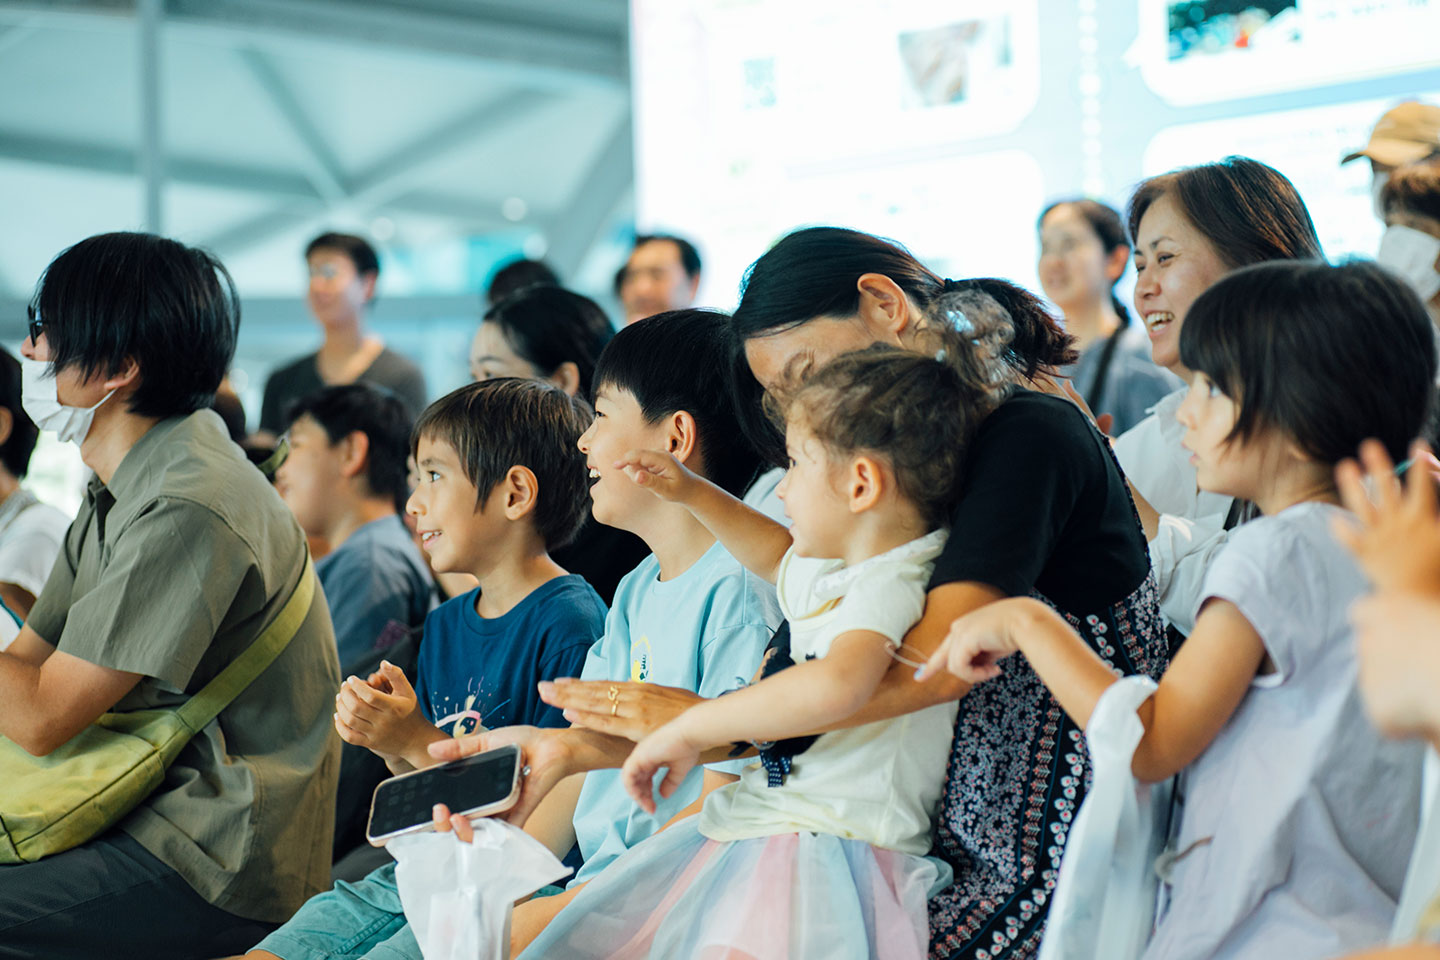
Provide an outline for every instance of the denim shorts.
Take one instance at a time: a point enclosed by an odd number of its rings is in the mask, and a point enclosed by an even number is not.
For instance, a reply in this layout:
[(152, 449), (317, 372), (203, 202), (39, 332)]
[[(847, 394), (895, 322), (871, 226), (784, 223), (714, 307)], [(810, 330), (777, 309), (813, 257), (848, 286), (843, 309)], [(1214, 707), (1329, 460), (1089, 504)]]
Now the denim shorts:
[(338, 882), (335, 887), (308, 900), (290, 920), (254, 947), (288, 960), (422, 960), (422, 954), (404, 915), (395, 879), (395, 862), (380, 866), (359, 882)]

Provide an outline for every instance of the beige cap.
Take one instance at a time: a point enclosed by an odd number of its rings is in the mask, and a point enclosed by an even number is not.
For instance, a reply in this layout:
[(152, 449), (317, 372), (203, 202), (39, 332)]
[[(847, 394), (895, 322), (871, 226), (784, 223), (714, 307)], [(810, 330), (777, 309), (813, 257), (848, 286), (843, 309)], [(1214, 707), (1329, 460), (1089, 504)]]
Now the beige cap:
[(1388, 167), (1397, 167), (1423, 159), (1440, 150), (1440, 106), (1411, 101), (1399, 104), (1385, 113), (1376, 124), (1366, 147), (1342, 158), (1342, 165), (1363, 156)]

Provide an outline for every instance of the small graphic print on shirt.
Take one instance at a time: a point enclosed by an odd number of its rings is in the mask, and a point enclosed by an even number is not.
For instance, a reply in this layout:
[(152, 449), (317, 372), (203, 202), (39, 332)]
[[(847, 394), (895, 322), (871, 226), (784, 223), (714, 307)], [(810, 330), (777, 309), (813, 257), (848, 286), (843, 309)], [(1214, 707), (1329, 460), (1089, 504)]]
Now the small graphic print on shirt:
[(631, 650), (631, 680), (638, 682), (647, 682), (650, 676), (652, 651), (650, 642), (645, 635), (632, 643)]
[[(481, 694), (477, 692), (470, 692), (465, 697), (462, 704), (456, 705), (449, 696), (432, 699), (432, 715), (437, 717), (435, 724), (439, 729), (448, 731), (453, 738), (457, 738), (484, 731), (490, 727), (485, 723), (481, 710), (476, 707)], [(494, 706), (492, 711), (504, 706), (503, 702)]]

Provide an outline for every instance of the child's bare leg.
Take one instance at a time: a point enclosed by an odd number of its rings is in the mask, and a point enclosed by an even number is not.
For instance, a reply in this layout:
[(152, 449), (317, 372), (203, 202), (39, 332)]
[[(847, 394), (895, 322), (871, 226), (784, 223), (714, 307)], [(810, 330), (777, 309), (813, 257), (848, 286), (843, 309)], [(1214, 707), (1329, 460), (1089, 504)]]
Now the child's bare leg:
[(559, 911), (569, 904), (585, 885), (580, 884), (554, 896), (532, 899), (515, 907), (512, 916), (510, 957), (516, 957), (540, 934)]

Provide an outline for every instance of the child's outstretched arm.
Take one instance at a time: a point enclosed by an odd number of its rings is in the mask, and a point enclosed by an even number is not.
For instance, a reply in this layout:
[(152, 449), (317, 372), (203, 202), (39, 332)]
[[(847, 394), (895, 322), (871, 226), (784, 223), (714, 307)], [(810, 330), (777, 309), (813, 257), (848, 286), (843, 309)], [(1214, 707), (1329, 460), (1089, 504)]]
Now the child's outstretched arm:
[[(1213, 598), (1203, 609), (1195, 627), (1161, 679), (1156, 692), (1138, 711), (1146, 731), (1135, 753), (1132, 768), (1136, 777), (1149, 783), (1167, 779), (1194, 761), (1209, 745), (1236, 710), (1267, 657), (1261, 638), (1237, 607), (1227, 601)], [(1075, 722), (1085, 728), (1101, 695), (1117, 677), (1054, 610), (1031, 598), (1013, 598), (991, 604), (955, 621), (946, 640), (917, 675), (920, 680), (943, 668), (974, 685), (1000, 675), (1000, 660), (1018, 651), (1024, 654), (1034, 670)]]
[(382, 662), (380, 671), (366, 680), (352, 676), (344, 681), (336, 698), (335, 725), (342, 738), (349, 743), (366, 747), (384, 760), (394, 774), (432, 765), (435, 761), (428, 752), (428, 744), (447, 738), (443, 731), (430, 724), (418, 707), (418, 697), (402, 670), (387, 662)]
[(662, 499), (686, 507), (746, 569), (772, 583), (776, 581), (780, 562), (792, 543), (790, 531), (711, 482), (689, 470), (671, 454), (655, 451), (631, 450), (617, 464), (636, 484), (649, 490)]
[(826, 656), (790, 667), (734, 693), (697, 704), (638, 743), (623, 766), (622, 783), (645, 811), (654, 813), (653, 776), (663, 767), (668, 771), (658, 790), (667, 799), (680, 785), (706, 749), (735, 741), (777, 740), (799, 735), (844, 719), (864, 705), (873, 694), (890, 663), (889, 641), (881, 634), (858, 629), (836, 636)]

